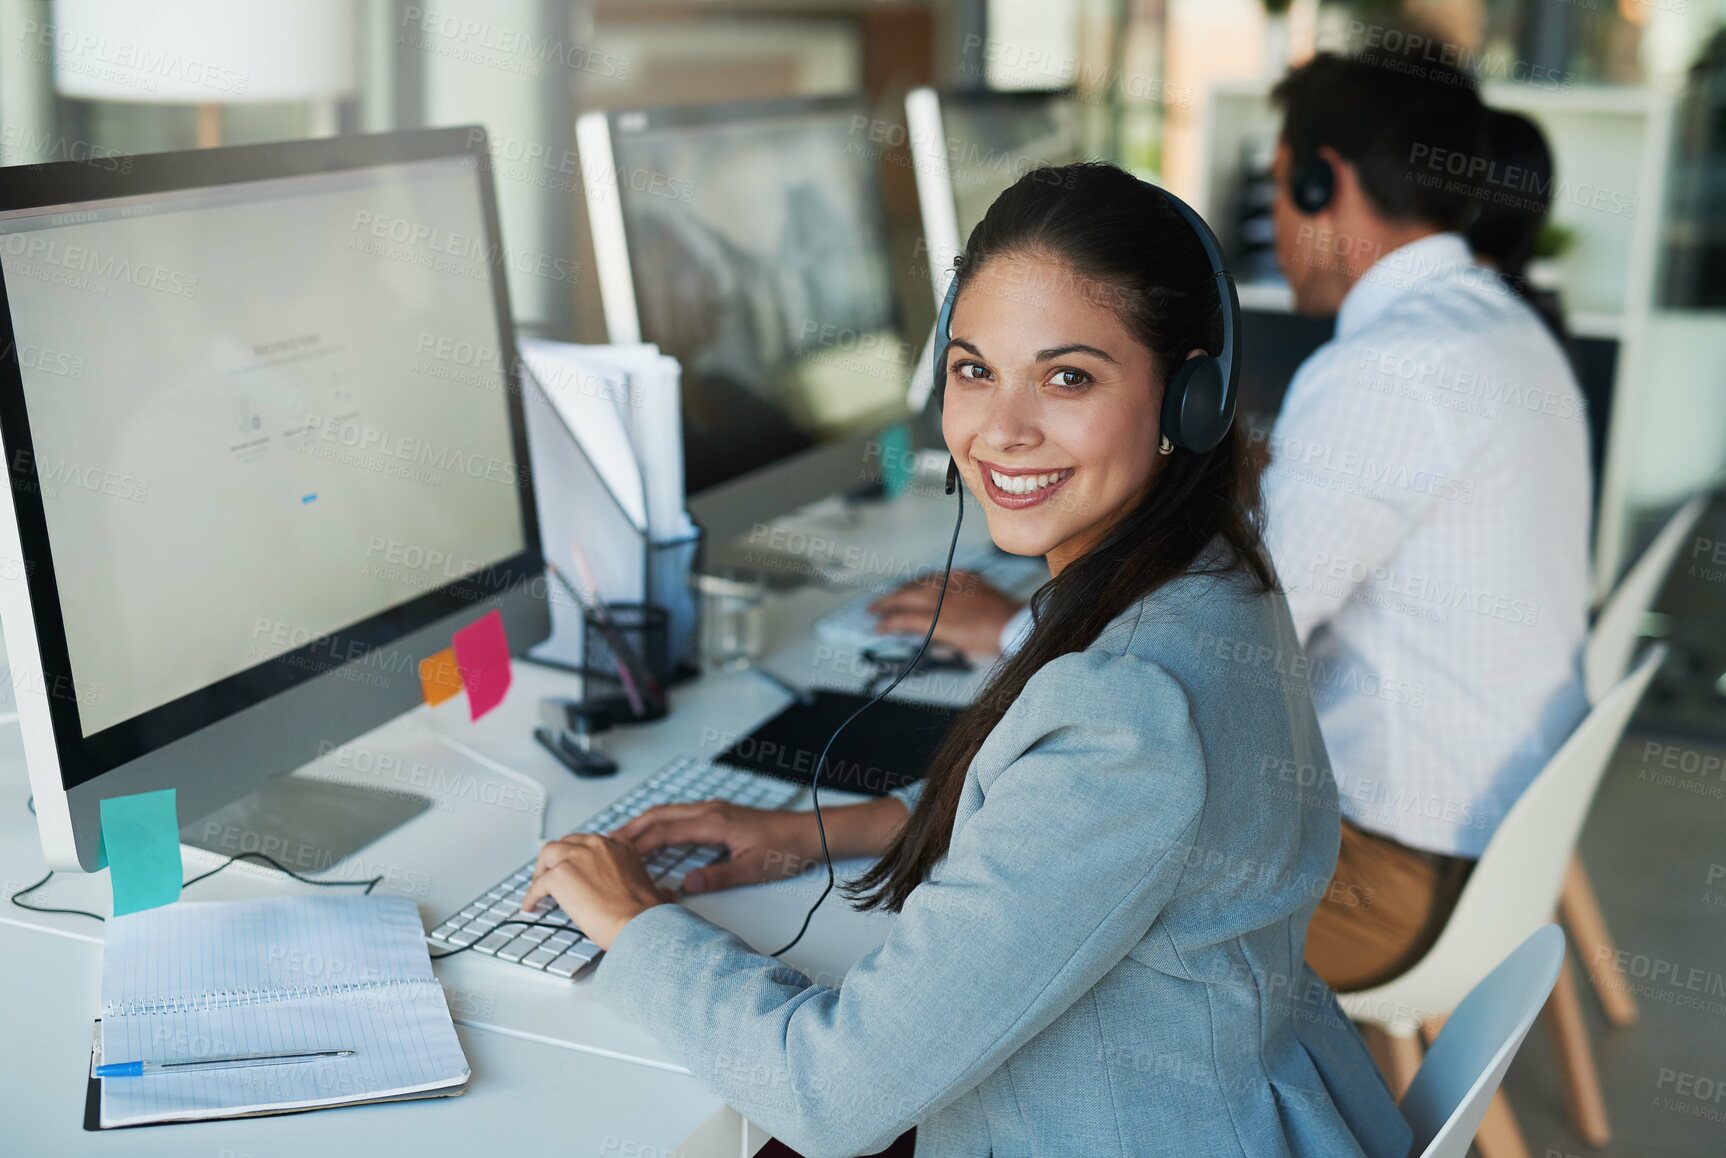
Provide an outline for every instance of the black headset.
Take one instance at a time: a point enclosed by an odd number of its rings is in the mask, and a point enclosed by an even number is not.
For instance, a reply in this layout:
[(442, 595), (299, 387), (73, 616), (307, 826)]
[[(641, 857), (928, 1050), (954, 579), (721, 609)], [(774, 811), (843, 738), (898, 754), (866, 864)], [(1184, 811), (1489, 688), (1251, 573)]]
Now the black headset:
[[(1210, 451), (1221, 442), (1232, 424), (1238, 399), (1239, 302), (1237, 292), (1214, 233), (1196, 211), (1172, 193), (1142, 180), (1143, 186), (1154, 191), (1189, 224), (1204, 251), (1216, 283), (1222, 315), (1221, 353), (1216, 356), (1203, 355), (1187, 359), (1173, 372), (1165, 388), (1161, 417), (1162, 434), (1175, 446), (1199, 453)], [(934, 368), (934, 396), (939, 407), (944, 403), (947, 352), (951, 342), (951, 317), (959, 286), (957, 274), (951, 280), (937, 317)], [(956, 466), (950, 466), (948, 494), (956, 485)]]
[(1293, 203), (1300, 212), (1308, 216), (1318, 213), (1328, 205), (1335, 192), (1336, 181), (1334, 168), (1328, 160), (1316, 154), (1296, 164), (1290, 174), (1290, 196)]

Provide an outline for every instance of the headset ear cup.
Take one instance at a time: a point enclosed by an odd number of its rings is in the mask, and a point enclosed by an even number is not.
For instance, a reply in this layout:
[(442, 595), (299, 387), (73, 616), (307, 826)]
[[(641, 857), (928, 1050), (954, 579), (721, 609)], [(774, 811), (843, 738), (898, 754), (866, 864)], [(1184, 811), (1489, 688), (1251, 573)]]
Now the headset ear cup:
[(1170, 377), (1166, 385), (1161, 410), (1161, 434), (1177, 447), (1187, 447), (1187, 433), (1185, 423), (1185, 401), (1193, 374), (1194, 364), (1199, 359), (1187, 359)]
[(1291, 198), (1300, 211), (1309, 216), (1320, 212), (1330, 201), (1335, 189), (1335, 173), (1329, 161), (1321, 157), (1313, 156), (1299, 165), (1291, 178)]
[(1188, 358), (1170, 379), (1162, 409), (1163, 433), (1176, 446), (1198, 453), (1209, 452), (1221, 442), (1232, 421), (1232, 410), (1228, 407), (1220, 364), (1214, 356)]

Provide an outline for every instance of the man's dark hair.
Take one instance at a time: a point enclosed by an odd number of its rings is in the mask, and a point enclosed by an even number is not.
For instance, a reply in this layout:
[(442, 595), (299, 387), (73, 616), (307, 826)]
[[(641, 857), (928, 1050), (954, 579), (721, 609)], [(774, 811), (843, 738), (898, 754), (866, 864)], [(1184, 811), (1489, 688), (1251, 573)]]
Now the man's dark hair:
[(1312, 159), (1321, 146), (1328, 146), (1356, 168), (1364, 193), (1382, 215), (1396, 221), (1420, 221), (1442, 229), (1464, 228), (1476, 211), (1475, 189), (1485, 153), (1481, 146), (1485, 112), (1473, 76), (1412, 49), (1396, 52), (1375, 48), (1345, 57), (1323, 52), (1288, 73), (1272, 90), (1272, 99), (1285, 113), (1281, 137), (1297, 166)]

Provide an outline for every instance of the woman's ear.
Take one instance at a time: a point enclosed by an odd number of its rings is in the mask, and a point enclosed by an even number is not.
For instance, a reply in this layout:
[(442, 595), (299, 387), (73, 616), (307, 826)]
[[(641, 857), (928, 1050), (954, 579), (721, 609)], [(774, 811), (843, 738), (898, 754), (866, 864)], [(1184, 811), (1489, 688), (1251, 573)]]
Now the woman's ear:
[(1206, 356), (1209, 352), (1202, 348), (1194, 348), (1188, 352), (1185, 360), (1191, 360), (1196, 357)]

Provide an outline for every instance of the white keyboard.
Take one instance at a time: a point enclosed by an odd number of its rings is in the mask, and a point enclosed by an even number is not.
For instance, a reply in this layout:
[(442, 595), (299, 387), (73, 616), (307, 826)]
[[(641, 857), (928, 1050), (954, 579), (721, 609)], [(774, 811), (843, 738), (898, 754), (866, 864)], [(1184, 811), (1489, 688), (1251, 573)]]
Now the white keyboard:
[[(562, 927), (499, 926), (505, 920), (527, 920), (519, 910), (536, 862), (532, 859), (430, 932), (428, 940), (447, 949), (466, 947), (505, 962), (568, 979), (603, 952), (579, 932), (557, 907), (532, 916), (531, 920), (556, 923)], [(581, 832), (609, 832), (654, 805), (719, 799), (750, 807), (772, 809), (785, 807), (801, 790), (801, 785), (690, 757), (676, 759), (577, 828)], [(722, 849), (688, 845), (666, 848), (652, 855), (645, 864), (651, 877), (663, 887), (676, 888), (689, 871), (715, 862)]]
[[(870, 591), (852, 598), (819, 618), (815, 625), (816, 637), (825, 643), (858, 651), (893, 643), (920, 644), (922, 633), (879, 634), (875, 630), (875, 618), (867, 608), (883, 592)], [(985, 547), (960, 550), (955, 555), (953, 568), (978, 574), (1000, 590), (1019, 598), (1026, 598), (1050, 578), (1046, 560), (1039, 556), (1018, 556)]]

